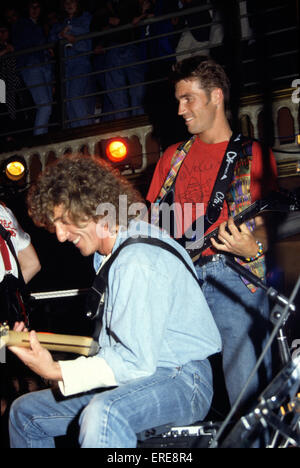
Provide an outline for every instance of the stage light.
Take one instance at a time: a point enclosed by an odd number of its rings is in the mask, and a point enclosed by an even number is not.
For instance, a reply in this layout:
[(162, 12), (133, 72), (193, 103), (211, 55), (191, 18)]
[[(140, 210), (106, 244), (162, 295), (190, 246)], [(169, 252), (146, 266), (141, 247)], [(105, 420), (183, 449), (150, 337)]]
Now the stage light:
[(21, 179), (24, 175), (25, 171), (25, 167), (24, 166), (21, 162), (17, 161), (16, 161), (9, 163), (6, 167), (6, 175), (9, 179), (13, 181), (17, 181)]
[(5, 161), (5, 165), (4, 170), (6, 177), (10, 180), (14, 182), (17, 182), (24, 178), (26, 174), (26, 165), (25, 160), (21, 157), (12, 157)]
[(121, 171), (131, 171), (133, 172), (141, 168), (143, 163), (143, 153), (141, 144), (138, 137), (135, 135), (127, 137), (116, 135), (116, 136), (99, 140), (97, 147), (97, 152), (101, 158), (105, 160), (111, 165)]
[(106, 150), (106, 154), (108, 158), (111, 162), (118, 163), (119, 163), (125, 160), (128, 154), (128, 147), (125, 141), (126, 140), (119, 139), (118, 139), (110, 141), (107, 145)]

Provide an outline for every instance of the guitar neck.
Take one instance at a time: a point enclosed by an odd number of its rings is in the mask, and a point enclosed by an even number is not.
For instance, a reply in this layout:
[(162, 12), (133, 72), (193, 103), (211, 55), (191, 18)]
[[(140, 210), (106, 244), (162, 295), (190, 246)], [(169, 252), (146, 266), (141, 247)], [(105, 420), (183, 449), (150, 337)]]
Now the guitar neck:
[[(272, 212), (285, 212), (283, 213), (299, 211), (300, 207), (300, 189), (296, 189), (294, 192), (286, 193), (278, 191), (271, 192), (267, 198), (256, 201), (238, 214), (233, 218), (236, 226), (240, 226), (243, 223), (259, 214), (267, 211)], [(201, 238), (196, 240), (188, 240), (192, 238), (184, 235), (182, 239), (179, 240), (179, 243), (184, 246), (194, 262), (198, 260), (203, 251), (210, 247), (212, 238), (216, 239), (218, 235), (218, 227), (212, 231), (212, 232)], [(187, 232), (188, 235), (193, 233), (195, 229), (195, 221)]]
[[(88, 357), (96, 354), (99, 349), (99, 345), (91, 337), (86, 337), (45, 333), (39, 333), (38, 331), (37, 336), (41, 345), (50, 351), (60, 351), (82, 355)], [(6, 336), (0, 338), (2, 339), (7, 346), (15, 346), (29, 348), (30, 346), (29, 332), (20, 332), (8, 331)]]
[[(198, 259), (202, 252), (206, 250), (207, 248), (211, 247), (211, 238), (217, 239), (219, 228), (217, 227), (203, 238), (189, 244), (186, 249), (194, 262)], [(233, 218), (234, 222), (237, 227), (246, 221), (253, 217), (260, 212), (265, 211), (258, 200)], [(199, 247), (196, 246), (199, 245)]]

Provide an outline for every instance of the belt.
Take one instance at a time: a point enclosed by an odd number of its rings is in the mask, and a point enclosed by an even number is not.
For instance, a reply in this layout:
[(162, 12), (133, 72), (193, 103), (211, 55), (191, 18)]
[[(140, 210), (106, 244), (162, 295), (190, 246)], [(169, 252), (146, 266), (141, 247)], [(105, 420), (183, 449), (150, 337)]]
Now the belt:
[(217, 262), (220, 260), (221, 256), (221, 254), (217, 254), (213, 255), (203, 256), (196, 262), (197, 265), (201, 267), (211, 262)]

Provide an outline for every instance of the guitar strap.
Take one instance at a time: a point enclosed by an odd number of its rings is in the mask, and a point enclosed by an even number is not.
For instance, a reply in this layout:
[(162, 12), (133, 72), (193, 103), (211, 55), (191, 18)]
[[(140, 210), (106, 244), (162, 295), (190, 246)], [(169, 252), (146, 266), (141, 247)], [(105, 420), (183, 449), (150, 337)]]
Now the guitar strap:
[(226, 196), (228, 188), (233, 178), (235, 166), (240, 156), (243, 136), (241, 134), (234, 136), (233, 134), (228, 144), (222, 163), (220, 167), (207, 209), (205, 217), (205, 222), (207, 226), (204, 232), (212, 225), (216, 222), (220, 215)]
[[(13, 244), (11, 240), (11, 233), (4, 228), (0, 222), (0, 236), (3, 240), (8, 246), (10, 251), (15, 259), (18, 270), (18, 278), (22, 286), (22, 290), (26, 288), (26, 284), (21, 270), (17, 255), (14, 248)], [(10, 262), (8, 251), (7, 251), (9, 264), (10, 264)], [(10, 265), (9, 270), (12, 270), (11, 265)], [(7, 250), (7, 248), (5, 245), (6, 249)], [(2, 248), (1, 251), (2, 253)]]
[(136, 237), (131, 237), (125, 240), (116, 250), (105, 263), (98, 273), (90, 290), (88, 293), (86, 303), (86, 316), (90, 319), (95, 320), (95, 326), (93, 335), (93, 339), (97, 340), (101, 331), (105, 300), (104, 297), (108, 284), (108, 276), (110, 268), (112, 264), (123, 249), (129, 245), (137, 244), (141, 244), (141, 243), (155, 246), (167, 250), (181, 260), (185, 266), (195, 279), (200, 287), (200, 282), (196, 274), (181, 254), (171, 245), (156, 238), (138, 236)]
[(10, 260), (9, 253), (6, 242), (5, 241), (0, 234), (0, 249), (4, 265), (6, 274), (11, 272), (12, 268), (12, 266)]
[[(164, 182), (156, 201), (158, 204), (162, 202), (164, 198), (173, 187), (181, 166), (196, 138), (195, 134), (194, 136), (187, 141), (179, 145), (172, 159), (171, 163), (171, 167), (169, 172)], [(154, 224), (156, 223), (151, 223)]]
[[(236, 164), (241, 155), (242, 149), (242, 144), (245, 139), (242, 134), (235, 135), (233, 134), (230, 139), (217, 175), (204, 218), (203, 234), (205, 234), (210, 227), (216, 223), (221, 213), (229, 186), (233, 179)], [(194, 241), (197, 235), (196, 228), (196, 224), (197, 220), (195, 220), (179, 242), (183, 245), (187, 245), (189, 242)]]
[[(179, 145), (172, 159), (171, 163), (171, 167), (163, 184), (159, 194), (155, 202), (151, 208), (151, 224), (158, 225), (162, 228), (162, 223), (161, 212), (160, 207), (161, 203), (166, 203), (171, 206), (174, 202), (175, 198), (175, 182), (180, 169), (183, 162), (195, 140), (197, 136), (193, 135), (189, 140)], [(175, 221), (174, 216), (172, 211), (171, 213), (170, 226), (169, 231), (172, 237), (174, 237), (175, 229)]]
[[(242, 142), (244, 138), (241, 134), (235, 135), (233, 134), (230, 139), (228, 144), (220, 167), (217, 176), (208, 205), (206, 213), (204, 216), (204, 233), (216, 222), (220, 215), (226, 197), (226, 193), (234, 175), (234, 168), (240, 156), (242, 148)], [(166, 191), (163, 197), (159, 196), (155, 203), (155, 204), (167, 203), (171, 206), (175, 200), (175, 185), (179, 170), (182, 166), (183, 159), (182, 157), (178, 165), (176, 175), (171, 179), (172, 181), (170, 185), (164, 183), (163, 187), (168, 186), (168, 191)], [(193, 238), (189, 235), (191, 232), (195, 232), (195, 221), (183, 237), (193, 242)], [(173, 218), (170, 223), (171, 236), (175, 237), (175, 223)], [(161, 215), (155, 219), (155, 217), (152, 217), (152, 224), (159, 224), (161, 228)], [(188, 142), (188, 151), (195, 139), (190, 139)], [(177, 151), (181, 155), (184, 145), (180, 145)], [(187, 155), (187, 151), (185, 151), (184, 157)], [(181, 243), (184, 244), (184, 238)]]

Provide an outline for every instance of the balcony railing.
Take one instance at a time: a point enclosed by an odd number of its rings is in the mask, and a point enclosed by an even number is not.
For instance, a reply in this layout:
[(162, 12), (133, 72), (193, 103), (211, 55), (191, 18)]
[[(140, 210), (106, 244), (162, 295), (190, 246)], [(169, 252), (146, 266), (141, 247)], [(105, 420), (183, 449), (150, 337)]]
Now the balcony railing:
[[(244, 11), (242, 7), (247, 2), (227, 1), (225, 11), (224, 2), (212, 2), (195, 8), (180, 10), (171, 14), (153, 18), (141, 22), (136, 26), (128, 25), (106, 31), (90, 33), (76, 38), (76, 42), (88, 40), (94, 43), (109, 40), (113, 34), (131, 31), (138, 37), (133, 41), (120, 44), (112, 44), (105, 48), (103, 56), (134, 47), (139, 50), (140, 56), (138, 60), (112, 66), (94, 69), (86, 73), (82, 71), (71, 76), (65, 71), (75, 61), (86, 59), (93, 65), (96, 56), (92, 48), (87, 52), (69, 57), (67, 41), (63, 40), (9, 54), (19, 62), (21, 58), (42, 51), (47, 58), (42, 62), (17, 69), (18, 76), (34, 74), (35, 70), (47, 67), (52, 69), (52, 76), (49, 80), (22, 87), (16, 91), (20, 95), (35, 89), (51, 89), (51, 98), (39, 104), (32, 103), (17, 107), (16, 113), (19, 117), (17, 127), (9, 129), (4, 126), (0, 129), (0, 137), (22, 138), (33, 134), (61, 132), (70, 127), (87, 126), (118, 119), (123, 116), (146, 114), (145, 102), (155, 99), (157, 87), (161, 86), (167, 79), (167, 73), (174, 62), (189, 54), (196, 54), (208, 49), (210, 55), (224, 65), (235, 86), (233, 90), (232, 100), (236, 106), (240, 98), (247, 95), (262, 92), (290, 88), (293, 80), (299, 78), (299, 46), (297, 40), (299, 29), (296, 6), (297, 2), (287, 2), (271, 8), (262, 9), (258, 12)], [(176, 43), (188, 31), (192, 32), (210, 29), (210, 33), (220, 27), (224, 29), (219, 38), (188, 50), (179, 50), (175, 46), (170, 53), (163, 53), (159, 56), (149, 56), (144, 52), (156, 41), (172, 41)], [(114, 74), (140, 68), (142, 80), (120, 86), (112, 87), (99, 86), (100, 79)], [(133, 95), (138, 89), (143, 99), (134, 103), (128, 101), (128, 106), (105, 110), (104, 102), (111, 96), (126, 93)], [(72, 83), (87, 78), (98, 81), (98, 86), (94, 90), (74, 95), (67, 91)], [(97, 103), (91, 112), (75, 117), (70, 114), (70, 104), (92, 99)], [(208, 23), (190, 27), (185, 21), (187, 17), (204, 11), (209, 11), (212, 20)], [(269, 24), (270, 15), (278, 14), (285, 18), (289, 8), (294, 9), (295, 15), (289, 14), (289, 21), (282, 20), (281, 26), (262, 30), (261, 25)], [(173, 27), (171, 31), (158, 34), (151, 34), (153, 28), (176, 18), (181, 26)], [(34, 123), (36, 112), (45, 110), (49, 115), (48, 122), (41, 124)], [(0, 119), (9, 119), (9, 111), (0, 113)], [(216, 10), (215, 4), (219, 5), (220, 10)], [(161, 102), (162, 107), (169, 104)], [(248, 26), (245, 30), (245, 21)]]

